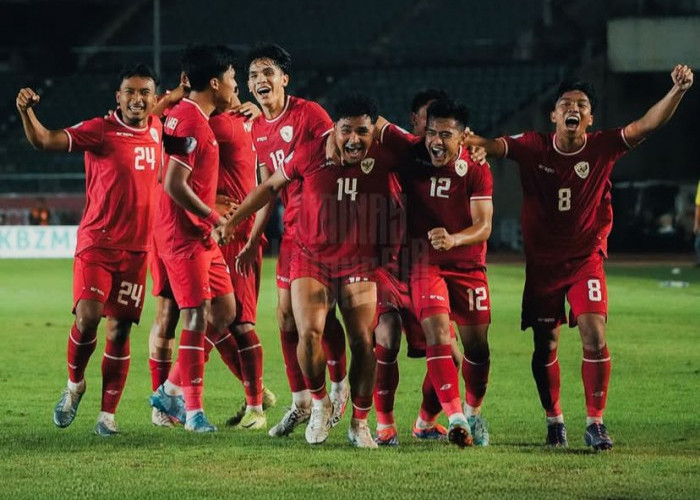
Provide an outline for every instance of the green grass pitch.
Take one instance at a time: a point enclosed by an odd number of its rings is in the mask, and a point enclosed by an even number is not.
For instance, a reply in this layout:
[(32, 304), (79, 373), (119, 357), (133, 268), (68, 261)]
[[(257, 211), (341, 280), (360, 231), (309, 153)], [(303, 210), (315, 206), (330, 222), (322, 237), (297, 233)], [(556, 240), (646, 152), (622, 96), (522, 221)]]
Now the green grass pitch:
[[(581, 348), (576, 330), (563, 332), (560, 350), (563, 404), (571, 448), (553, 453), (542, 448), (546, 428), (530, 372), (531, 335), (519, 331), (519, 303), (524, 274), (522, 264), (491, 265), (489, 272), (494, 315), (490, 333), (492, 372), (483, 411), (491, 430), (492, 444), (489, 448), (460, 450), (442, 443), (418, 443), (409, 436), (419, 403), (425, 361), (400, 357), (401, 380), (395, 405), (401, 443), (397, 449), (355, 450), (347, 444), (348, 415), (323, 446), (309, 447), (300, 430), (284, 440), (269, 438), (266, 433), (224, 429), (223, 422), (242, 401), (243, 392), (215, 353), (206, 370), (205, 406), (210, 419), (221, 427), (214, 435), (192, 435), (181, 429), (155, 429), (150, 422), (147, 338), (154, 311), (153, 300), (146, 302), (142, 325), (133, 329), (131, 371), (117, 417), (123, 434), (107, 441), (92, 434), (100, 397), (100, 354), (105, 342), (102, 334), (86, 374), (88, 390), (72, 427), (57, 430), (52, 423), (52, 409), (66, 380), (65, 351), (70, 324), (71, 260), (3, 260), (0, 269), (0, 498), (194, 499), (207, 498), (641, 498), (700, 498), (700, 270), (684, 268), (679, 276), (670, 274), (670, 267), (608, 266), (610, 309), (608, 340), (614, 361), (606, 421), (616, 445), (610, 453), (591, 454), (583, 444), (585, 413), (580, 374)], [(275, 324), (274, 261), (266, 261), (257, 330), (265, 347), (265, 383), (279, 396), (279, 404), (268, 413), (269, 426), (278, 421), (290, 399)], [(688, 288), (662, 288), (659, 280), (690, 281)]]

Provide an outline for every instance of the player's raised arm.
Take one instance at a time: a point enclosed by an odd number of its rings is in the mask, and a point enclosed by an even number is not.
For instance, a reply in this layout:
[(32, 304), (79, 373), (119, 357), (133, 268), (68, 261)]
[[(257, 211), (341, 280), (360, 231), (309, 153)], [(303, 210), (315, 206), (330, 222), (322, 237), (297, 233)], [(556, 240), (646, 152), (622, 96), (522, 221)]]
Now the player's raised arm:
[(23, 126), (26, 137), (32, 146), (36, 149), (48, 151), (68, 151), (70, 143), (67, 134), (62, 130), (48, 130), (38, 119), (32, 108), (40, 102), (40, 96), (34, 92), (31, 88), (24, 88), (19, 91), (16, 100), (16, 104)]
[(674, 84), (665, 96), (650, 108), (643, 117), (627, 125), (624, 129), (625, 139), (630, 146), (634, 146), (642, 141), (652, 133), (670, 120), (679, 104), (685, 93), (693, 85), (693, 72), (687, 65), (676, 65), (671, 73), (671, 77)]
[(503, 141), (498, 139), (488, 139), (477, 135), (470, 131), (465, 137), (465, 144), (470, 147), (474, 147), (483, 148), (488, 156), (500, 158), (504, 157), (506, 153), (505, 145)]
[(493, 207), (492, 200), (487, 200), (472, 200), (470, 203), (470, 210), (473, 223), (472, 225), (456, 233), (451, 234), (443, 227), (434, 228), (428, 232), (428, 237), (433, 247), (437, 250), (446, 251), (455, 247), (473, 245), (486, 241), (490, 237), (492, 226)]
[(223, 234), (223, 240), (227, 242), (236, 226), (244, 220), (273, 200), (277, 195), (290, 181), (285, 176), (282, 169), (279, 169), (265, 181), (248, 194), (232, 217), (226, 223)]

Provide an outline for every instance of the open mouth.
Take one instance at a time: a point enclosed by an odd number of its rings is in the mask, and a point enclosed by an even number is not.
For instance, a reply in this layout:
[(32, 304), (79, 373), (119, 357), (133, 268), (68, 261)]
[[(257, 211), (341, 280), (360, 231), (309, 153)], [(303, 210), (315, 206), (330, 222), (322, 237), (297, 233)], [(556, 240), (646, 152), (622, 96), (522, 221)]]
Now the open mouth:
[(344, 151), (347, 158), (355, 160), (361, 157), (363, 153), (363, 149), (362, 145), (358, 143), (359, 144), (348, 144), (344, 147)]
[(139, 113), (145, 111), (145, 106), (141, 105), (130, 105), (129, 107), (128, 105), (128, 110), (133, 113)]
[(446, 154), (446, 150), (444, 148), (435, 146), (431, 146), (430, 148), (430, 152), (432, 157), (437, 160), (443, 160)]
[(265, 96), (271, 93), (272, 89), (270, 87), (264, 86), (262, 87), (258, 87), (256, 91), (257, 94), (261, 96)]
[(575, 115), (571, 115), (565, 118), (565, 125), (567, 129), (572, 130), (573, 130), (577, 129), (580, 123), (580, 118)]

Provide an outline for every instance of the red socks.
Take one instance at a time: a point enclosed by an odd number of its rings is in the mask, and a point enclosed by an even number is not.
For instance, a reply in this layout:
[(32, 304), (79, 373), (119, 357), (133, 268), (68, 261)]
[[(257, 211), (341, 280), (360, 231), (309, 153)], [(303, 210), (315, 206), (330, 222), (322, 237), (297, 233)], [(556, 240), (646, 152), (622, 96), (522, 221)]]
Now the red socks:
[(121, 397), (125, 384), (130, 364), (130, 345), (128, 337), (121, 343), (115, 342), (107, 339), (102, 364), (102, 402), (101, 411), (114, 414)]
[(172, 360), (157, 360), (149, 357), (149, 365), (151, 376), (152, 391), (156, 391), (160, 385), (162, 385), (167, 379), (172, 364)]
[(426, 422), (433, 422), (442, 410), (442, 407), (427, 371), (422, 386), (422, 391), (423, 397), (419, 413), (419, 417)]
[(486, 360), (478, 362), (467, 357), (466, 352), (462, 362), (461, 372), (466, 385), (466, 401), (468, 405), (474, 408), (480, 407), (486, 392), (490, 367), (490, 360), (487, 356)]
[[(284, 331), (280, 330), (280, 335), (284, 360), (286, 369), (286, 373), (291, 392), (300, 392), (307, 389), (299, 364), (297, 356), (298, 333), (296, 330), (292, 331)], [(324, 375), (324, 384), (325, 382), (325, 373)]]
[(327, 360), (327, 365), (330, 378), (332, 382), (340, 382), (346, 377), (346, 366), (347, 362), (346, 355), (346, 344), (344, 331), (340, 322), (335, 316), (334, 311), (330, 311), (327, 317), (322, 342), (323, 349)]
[[(202, 401), (204, 370), (204, 361), (205, 357), (204, 348), (204, 333), (187, 330), (183, 330), (181, 335), (176, 365), (180, 365), (180, 377), (181, 387), (184, 395), (187, 411), (202, 409), (203, 405)], [(169, 379), (174, 383), (176, 382), (169, 376)]]
[(395, 395), (399, 381), (399, 372), (397, 358), (398, 354), (398, 350), (394, 350), (388, 349), (376, 343), (375, 350), (377, 361), (376, 382), (374, 392), (374, 400), (377, 416), (377, 424), (388, 425), (394, 424), (393, 412)]
[(371, 409), (372, 405), (372, 396), (361, 396), (353, 394), (351, 397), (353, 408), (352, 418), (359, 420), (366, 420)]
[(609, 383), (611, 372), (611, 360), (607, 345), (605, 345), (600, 351), (593, 351), (583, 350), (582, 373), (586, 404), (588, 417), (602, 418), (606, 403)]
[(459, 384), (457, 370), (452, 357), (450, 344), (427, 346), (426, 353), (428, 374), (433, 385), (436, 389), (437, 394), (443, 409), (448, 417), (456, 413), (462, 413), (459, 389)]
[(247, 405), (252, 406), (262, 405), (262, 384), (263, 362), (263, 352), (260, 340), (254, 329), (236, 337), (238, 348), (237, 354), (239, 355), (240, 359), (239, 363), (242, 368), (242, 379), (246, 396), (246, 401)]
[(90, 329), (83, 333), (81, 333), (74, 322), (69, 335), (67, 351), (67, 361), (69, 372), (69, 378), (71, 382), (78, 383), (83, 380), (86, 367), (90, 358), (96, 347), (97, 338), (96, 340), (97, 329)]
[(325, 398), (327, 394), (326, 385), (325, 370), (319, 374), (315, 376), (309, 377), (303, 376), (304, 385), (304, 389), (308, 388), (314, 400), (320, 400)]
[(211, 324), (207, 323), (205, 347), (205, 362), (208, 362), (210, 352), (215, 346), (218, 351), (222, 359), (229, 369), (237, 379), (242, 380), (240, 361), (238, 350), (238, 344), (235, 337), (227, 329), (222, 332), (217, 332)]
[(531, 366), (542, 406), (545, 410), (547, 417), (555, 417), (561, 415), (560, 398), (560, 368), (557, 355), (557, 350), (543, 352), (537, 351), (533, 352)]

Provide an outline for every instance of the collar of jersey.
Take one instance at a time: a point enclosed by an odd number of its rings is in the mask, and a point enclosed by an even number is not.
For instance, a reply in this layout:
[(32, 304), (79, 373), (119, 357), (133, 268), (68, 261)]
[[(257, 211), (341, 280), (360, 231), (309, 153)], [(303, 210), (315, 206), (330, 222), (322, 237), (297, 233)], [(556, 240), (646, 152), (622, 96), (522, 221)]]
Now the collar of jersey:
[(197, 109), (207, 121), (208, 121), (210, 117), (206, 114), (196, 102), (188, 98), (183, 98), (182, 101), (190, 104), (196, 107)]
[(147, 125), (142, 128), (140, 128), (132, 127), (124, 123), (120, 117), (118, 111), (115, 111), (112, 116), (114, 116), (115, 119), (119, 125), (129, 130), (141, 133), (147, 131), (149, 127), (150, 121), (150, 115), (147, 120)]
[(285, 96), (285, 105), (281, 113), (276, 117), (272, 119), (269, 119), (265, 118), (266, 123), (274, 123), (285, 115), (289, 107), (290, 103), (290, 97), (292, 96)]
[(581, 148), (575, 152), (567, 153), (560, 150), (559, 149), (556, 144), (556, 133), (554, 133), (552, 137), (552, 141), (553, 147), (558, 154), (565, 156), (573, 156), (578, 154), (584, 150), (587, 144), (587, 134), (584, 134), (584, 142)]

